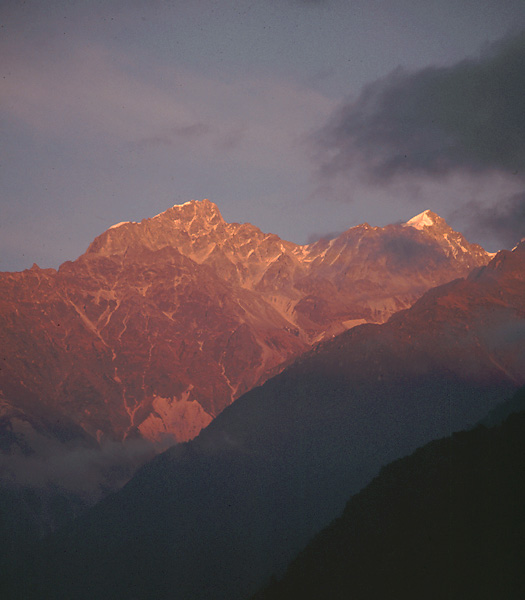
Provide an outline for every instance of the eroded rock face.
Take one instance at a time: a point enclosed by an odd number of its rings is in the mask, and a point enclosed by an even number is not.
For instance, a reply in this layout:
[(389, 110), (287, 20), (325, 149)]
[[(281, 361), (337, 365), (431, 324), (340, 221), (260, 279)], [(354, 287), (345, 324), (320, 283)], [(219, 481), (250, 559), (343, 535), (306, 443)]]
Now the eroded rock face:
[[(138, 223), (120, 223), (98, 236), (79, 260), (64, 263), (58, 271), (38, 268), (0, 275), (0, 322), (1, 358), (0, 387), (8, 404), (31, 415), (33, 403), (65, 417), (97, 441), (146, 438), (160, 447), (192, 438), (238, 396), (261, 383), (314, 344), (363, 322), (383, 322), (396, 311), (408, 307), (429, 288), (464, 275), (491, 258), (481, 247), (470, 244), (436, 215), (427, 211), (403, 225), (382, 227), (356, 226), (335, 239), (302, 246), (286, 242), (249, 224), (226, 223), (212, 201), (190, 202)], [(34, 398), (18, 406), (18, 397)], [(6, 423), (14, 412), (4, 411)]]

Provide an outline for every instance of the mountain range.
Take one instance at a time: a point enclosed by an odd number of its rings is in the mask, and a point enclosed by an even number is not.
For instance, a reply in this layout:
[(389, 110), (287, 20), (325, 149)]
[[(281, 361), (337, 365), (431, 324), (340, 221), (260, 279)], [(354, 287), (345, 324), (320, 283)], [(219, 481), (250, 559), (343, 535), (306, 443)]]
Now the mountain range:
[(119, 223), (96, 238), (82, 256), (56, 270), (36, 267), (22, 272), (0, 274), (0, 346), (2, 350), (0, 396), (4, 452), (25, 454), (65, 445), (87, 448), (114, 441), (149, 440), (155, 451), (192, 438), (236, 398), (273, 375), (312, 346), (363, 322), (384, 323), (394, 312), (408, 307), (428, 289), (469, 273), (473, 268), (487, 264), (492, 256), (451, 229), (441, 217), (428, 210), (406, 223), (384, 227), (355, 226), (336, 238), (303, 246), (284, 241), (249, 224), (225, 223), (215, 203), (190, 201), (139, 223)]
[(525, 243), (511, 251), (500, 251), (487, 265), (473, 269), (469, 275), (429, 290), (409, 308), (395, 313), (385, 323), (360, 325), (317, 345), (264, 384), (249, 391), (224, 410), (192, 441), (175, 445), (141, 468), (119, 492), (112, 494), (43, 542), (20, 584), (26, 598), (144, 598), (243, 599), (254, 593), (273, 575), (278, 575), (315, 534), (343, 511), (346, 501), (372, 479), (384, 464), (408, 454), (429, 441), (473, 425), (525, 383)]
[(247, 224), (226, 223), (215, 204), (205, 200), (173, 207), (139, 223), (119, 223), (100, 235), (76, 261), (64, 263), (58, 270), (33, 268), (20, 273), (0, 273), (0, 539), (6, 552), (0, 558), (0, 592), (8, 598), (184, 598), (214, 600), (247, 598), (283, 569), (308, 541), (342, 511), (349, 497), (365, 486), (386, 463), (412, 452), (420, 445), (476, 423), (525, 382), (525, 243), (494, 255), (467, 241), (436, 214), (426, 210), (409, 221), (385, 227), (357, 226), (332, 239), (299, 246)]

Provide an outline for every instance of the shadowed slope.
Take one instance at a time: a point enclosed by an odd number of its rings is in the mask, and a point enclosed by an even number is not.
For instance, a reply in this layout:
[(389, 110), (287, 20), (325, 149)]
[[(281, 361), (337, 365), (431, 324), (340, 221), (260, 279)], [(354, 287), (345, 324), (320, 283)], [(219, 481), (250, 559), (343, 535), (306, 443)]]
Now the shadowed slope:
[(467, 598), (520, 600), (525, 592), (525, 576), (523, 565), (525, 559), (523, 507), (525, 500), (525, 411), (511, 416), (503, 425), (488, 430), (482, 426), (426, 445), (410, 456), (389, 465), (363, 490), (349, 501), (342, 516), (317, 536), (290, 566), (283, 580), (255, 596), (254, 600), (316, 599), (320, 598), (370, 600), (379, 598), (404, 599), (462, 599)]

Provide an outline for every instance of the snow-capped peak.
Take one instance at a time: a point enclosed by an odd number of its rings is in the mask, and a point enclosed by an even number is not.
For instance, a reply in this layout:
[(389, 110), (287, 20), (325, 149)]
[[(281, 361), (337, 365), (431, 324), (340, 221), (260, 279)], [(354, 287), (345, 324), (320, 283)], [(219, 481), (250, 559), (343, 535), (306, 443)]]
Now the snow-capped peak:
[(428, 209), (423, 212), (415, 216), (405, 223), (404, 225), (413, 227), (417, 229), (422, 230), (427, 227), (435, 225), (434, 213)]

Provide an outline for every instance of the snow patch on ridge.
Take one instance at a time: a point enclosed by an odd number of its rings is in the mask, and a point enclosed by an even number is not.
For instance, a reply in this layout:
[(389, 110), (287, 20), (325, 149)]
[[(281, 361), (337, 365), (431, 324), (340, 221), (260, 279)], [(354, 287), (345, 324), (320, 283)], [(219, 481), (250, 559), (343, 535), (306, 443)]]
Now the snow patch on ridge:
[(423, 231), (424, 228), (432, 226), (436, 224), (430, 215), (430, 210), (426, 210), (412, 218), (403, 225), (406, 226), (410, 226)]
[(130, 221), (123, 221), (125, 222), (120, 222), (109, 227), (109, 229), (114, 229), (122, 226), (128, 224), (136, 224), (136, 222)]
[[(174, 208), (181, 208), (188, 205), (193, 204), (191, 203), (195, 202), (193, 199), (182, 204), (175, 204), (171, 207)], [(157, 214), (150, 218), (154, 219), (158, 218), (164, 215), (166, 211), (162, 211), (162, 212)]]
[[(514, 246), (511, 251), (514, 252), (521, 244), (525, 242), (525, 237), (521, 239), (519, 243)], [(496, 252), (492, 253), (489, 253), (489, 254), (494, 256), (498, 253)]]
[(191, 203), (195, 201), (194, 200), (188, 201), (182, 204), (175, 204), (174, 203), (173, 208), (178, 208), (186, 206), (191, 204)]

